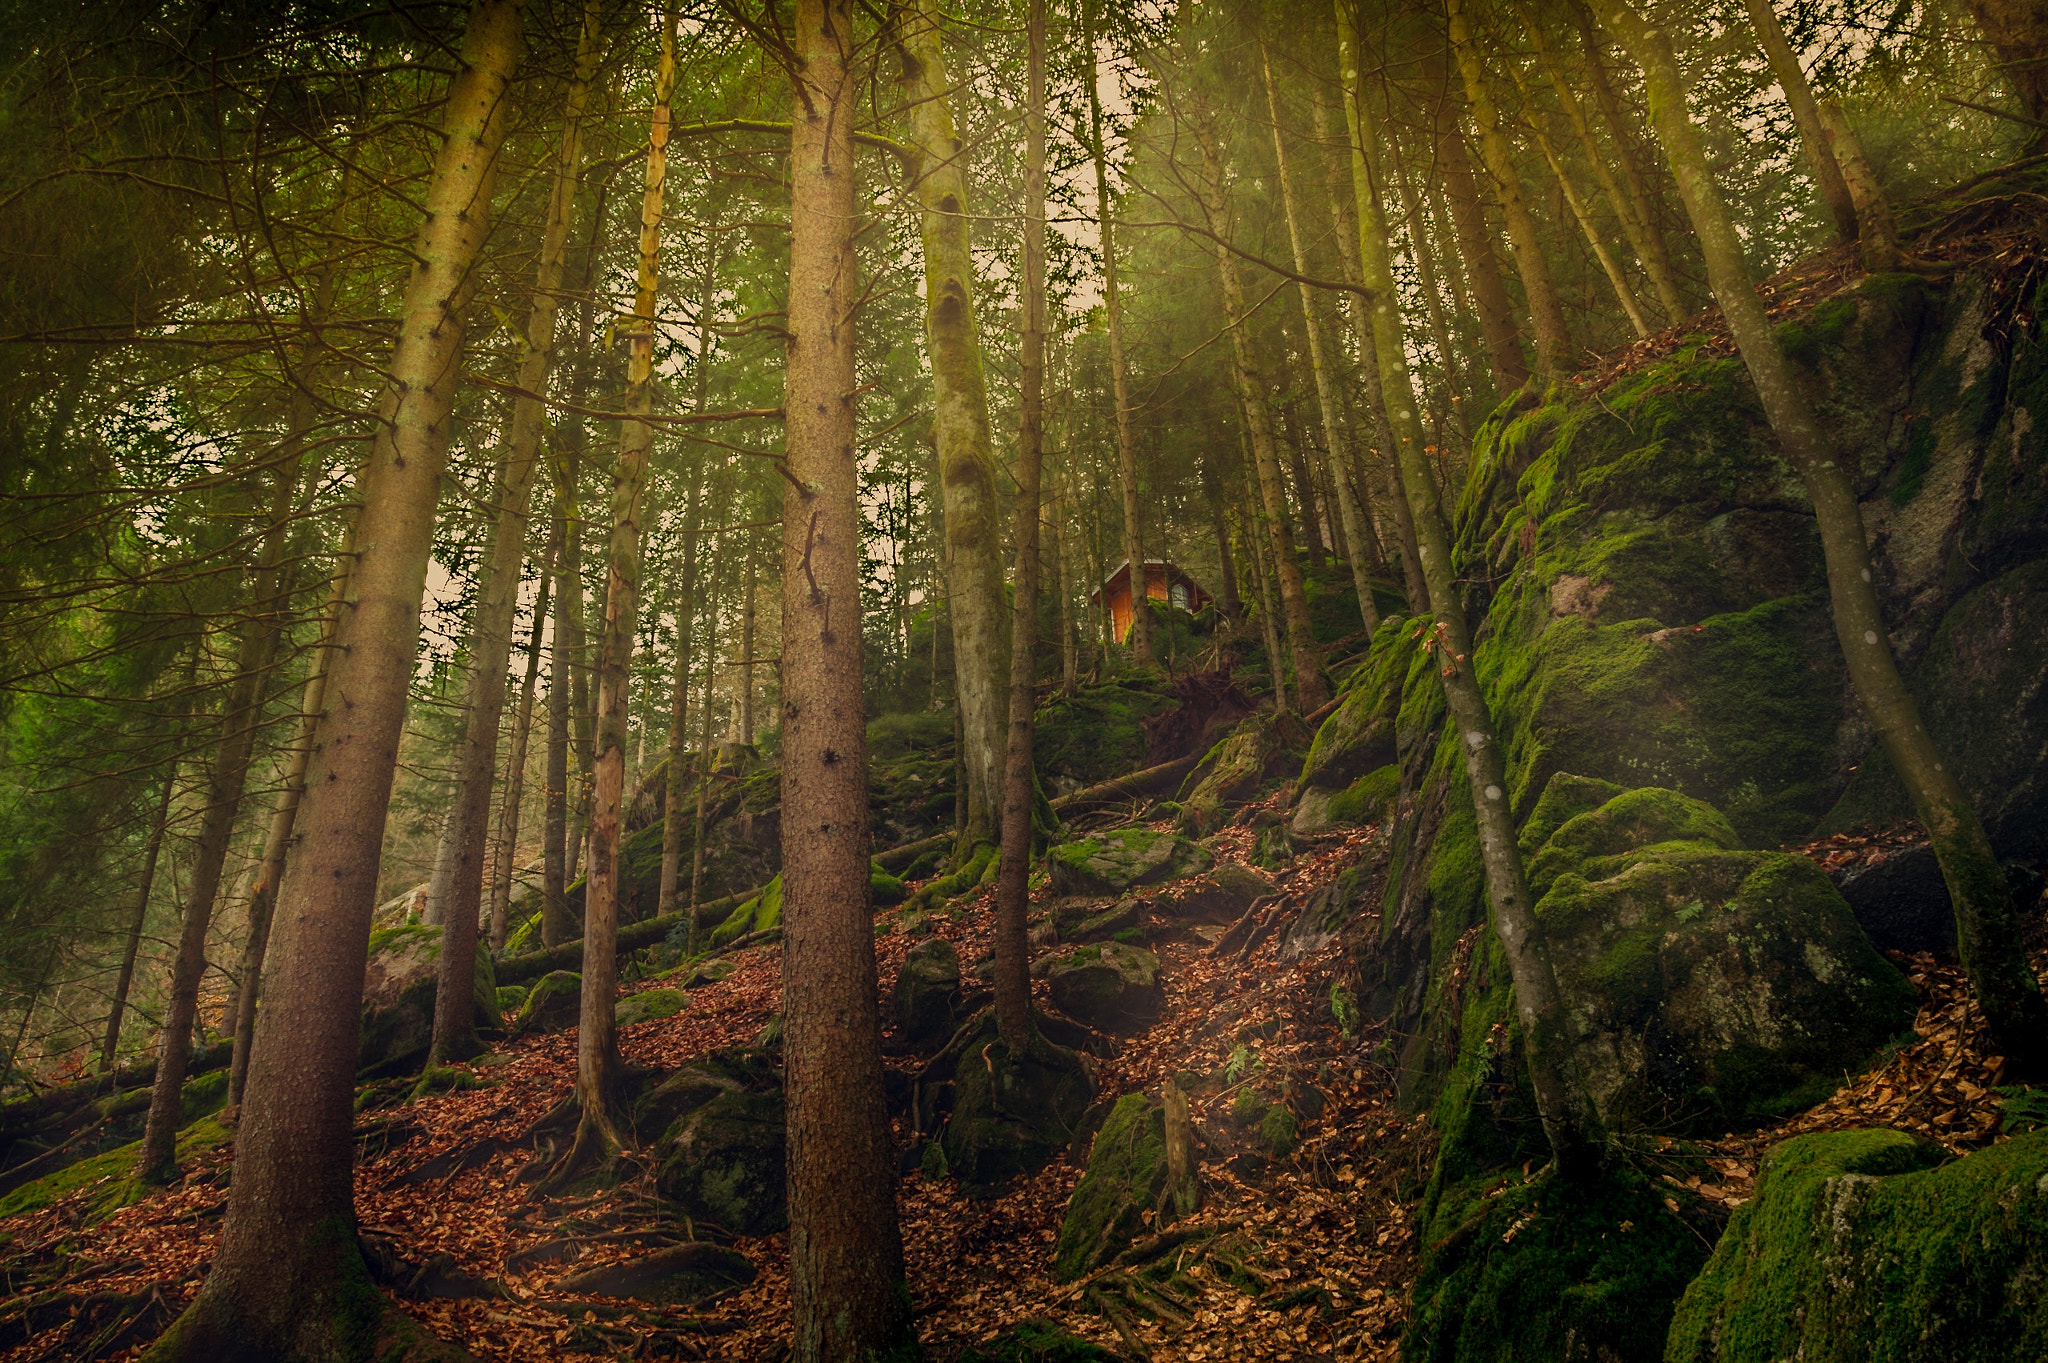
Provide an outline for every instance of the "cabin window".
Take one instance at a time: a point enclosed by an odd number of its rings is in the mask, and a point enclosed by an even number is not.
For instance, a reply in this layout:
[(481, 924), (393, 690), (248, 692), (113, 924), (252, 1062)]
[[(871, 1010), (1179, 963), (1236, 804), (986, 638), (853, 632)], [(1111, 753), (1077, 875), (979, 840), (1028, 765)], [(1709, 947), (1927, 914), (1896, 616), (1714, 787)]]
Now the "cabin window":
[(1191, 611), (1190, 596), (1186, 583), (1174, 582), (1170, 589), (1170, 599), (1172, 606), (1184, 611)]

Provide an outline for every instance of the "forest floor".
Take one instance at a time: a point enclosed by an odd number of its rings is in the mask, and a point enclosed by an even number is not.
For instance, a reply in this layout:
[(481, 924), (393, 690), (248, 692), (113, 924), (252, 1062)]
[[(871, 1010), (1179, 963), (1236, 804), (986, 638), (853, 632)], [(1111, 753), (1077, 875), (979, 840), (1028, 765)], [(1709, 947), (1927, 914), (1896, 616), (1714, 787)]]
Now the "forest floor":
[[(1059, 1160), (990, 1200), (965, 1198), (949, 1180), (904, 1174), (899, 1194), (912, 1299), (930, 1357), (940, 1361), (1024, 1318), (1046, 1319), (1119, 1353), (1167, 1363), (1211, 1359), (1374, 1360), (1395, 1358), (1419, 1251), (1414, 1221), (1436, 1144), (1425, 1120), (1396, 1110), (1392, 1072), (1369, 1059), (1384, 1037), (1369, 1026), (1346, 1034), (1331, 1012), (1331, 988), (1347, 974), (1342, 945), (1283, 963), (1269, 940), (1246, 961), (1210, 952), (1216, 929), (1157, 942), (1167, 998), (1161, 1021), (1098, 1066), (1105, 1096), (1150, 1089), (1182, 1070), (1215, 1073), (1249, 1042), (1268, 1084), (1310, 1085), (1324, 1100), (1286, 1160), (1204, 1162), (1202, 1221), (1229, 1225), (1177, 1264), (1201, 1290), (1172, 1323), (1099, 1313), (1100, 1296), (1051, 1280), (1052, 1244), (1080, 1168)], [(605, 1236), (574, 1263), (578, 1272), (682, 1237), (678, 1221), (638, 1179), (591, 1197), (539, 1201), (517, 1176), (533, 1155), (519, 1137), (570, 1090), (575, 1067), (574, 1033), (525, 1037), (464, 1068), (477, 1085), (366, 1114), (356, 1205), (363, 1232), (387, 1237), (408, 1261), (435, 1261), (444, 1280), (500, 1283), (491, 1298), (403, 1300), (404, 1310), (487, 1361), (577, 1356), (777, 1360), (788, 1348), (786, 1237), (734, 1241), (760, 1271), (754, 1283), (704, 1307), (670, 1310), (557, 1290), (565, 1266), (523, 1262), (518, 1253), (568, 1234)], [(16, 1299), (49, 1303), (41, 1313), (0, 1315), (0, 1360), (71, 1358), (100, 1302), (148, 1303), (106, 1358), (131, 1358), (196, 1290), (211, 1255), (225, 1205), (230, 1152), (224, 1145), (193, 1157), (176, 1185), (94, 1222), (92, 1187), (0, 1224), (0, 1276)], [(1786, 1134), (1851, 1126), (1888, 1125), (1919, 1131), (1959, 1151), (1997, 1138), (1996, 1070), (1958, 968), (1923, 957), (1900, 962), (1922, 997), (1916, 1037), (1818, 1106), (1775, 1126), (1706, 1143), (1719, 1179), (1686, 1179), (1702, 1197), (1732, 1208), (1748, 1196), (1763, 1149)], [(730, 977), (696, 991), (679, 1015), (621, 1029), (627, 1061), (661, 1070), (757, 1037), (780, 1003), (780, 950), (771, 944), (741, 952)], [(1375, 829), (1310, 845), (1278, 881), (1294, 905), (1360, 857), (1374, 854)], [(972, 963), (988, 951), (989, 890), (923, 920)], [(878, 915), (877, 948), (885, 994), (914, 939), (893, 909)], [(1225, 1121), (1226, 1092), (1193, 1098), (1197, 1130)], [(1872, 847), (1838, 839), (1806, 849), (1819, 860), (1872, 854)], [(1253, 837), (1241, 824), (1218, 837), (1222, 857), (1245, 860)], [(1224, 1246), (1237, 1273), (1200, 1261)], [(898, 1148), (917, 1142), (899, 1120)]]

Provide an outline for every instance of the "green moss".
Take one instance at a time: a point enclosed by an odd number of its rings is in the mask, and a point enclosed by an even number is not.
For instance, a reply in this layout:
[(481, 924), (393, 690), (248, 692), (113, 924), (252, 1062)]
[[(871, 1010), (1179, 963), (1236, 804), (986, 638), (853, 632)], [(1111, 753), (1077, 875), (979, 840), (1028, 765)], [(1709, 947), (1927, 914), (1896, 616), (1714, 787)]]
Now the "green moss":
[(1327, 815), (1333, 822), (1363, 824), (1376, 822), (1386, 817), (1399, 791), (1400, 772), (1397, 766), (1388, 764), (1360, 777), (1330, 802)]
[[(157, 1189), (143, 1183), (134, 1175), (141, 1151), (140, 1140), (77, 1162), (16, 1189), (0, 1199), (0, 1219), (41, 1209), (76, 1194), (84, 1194), (80, 1226), (99, 1223), (116, 1211), (148, 1196)], [(176, 1141), (176, 1162), (182, 1167), (201, 1154), (233, 1141), (233, 1132), (209, 1116), (192, 1122), (181, 1130)]]
[(668, 1019), (688, 1007), (688, 997), (684, 990), (675, 988), (657, 988), (633, 993), (619, 1000), (616, 1006), (616, 1023), (621, 1026)]
[(1298, 1141), (1299, 1135), (1298, 1121), (1285, 1105), (1275, 1104), (1268, 1108), (1258, 1125), (1260, 1142), (1268, 1154), (1276, 1158), (1283, 1158), (1292, 1153)]
[(1577, 1358), (1649, 1363), (1662, 1358), (1665, 1332), (1676, 1300), (1707, 1254), (1700, 1234), (1665, 1206), (1666, 1190), (1630, 1172), (1578, 1182), (1545, 1177), (1529, 1184), (1510, 1174), (1496, 1177), (1497, 1195), (1477, 1197), (1465, 1219), (1447, 1227), (1441, 1217), (1431, 1223), (1401, 1356), (1429, 1363), (1517, 1363), (1523, 1360)]
[(873, 869), (870, 876), (870, 903), (876, 907), (887, 907), (902, 903), (908, 897), (908, 890), (903, 881), (879, 869)]
[(2025, 1136), (1947, 1163), (1939, 1147), (1897, 1131), (1853, 1131), (1797, 1137), (1770, 1152), (1752, 1200), (1736, 1212), (1712, 1260), (1686, 1294), (1669, 1334), (1666, 1356), (1673, 1363), (1758, 1363), (1792, 1357), (1815, 1363), (1926, 1363), (1955, 1359), (2033, 1359), (2048, 1355), (2048, 1135)]
[(779, 873), (759, 895), (746, 901), (711, 933), (705, 948), (706, 952), (718, 952), (746, 935), (780, 927), (782, 911), (782, 879)]
[(1054, 1247), (1054, 1280), (1069, 1283), (1126, 1247), (1144, 1228), (1143, 1214), (1156, 1206), (1167, 1177), (1163, 1109), (1143, 1094), (1128, 1094), (1118, 1100), (1095, 1137), (1086, 1171), (1071, 1198)]
[(1058, 696), (1037, 712), (1034, 729), (1034, 760), (1041, 777), (1051, 783), (1078, 786), (1092, 784), (1143, 767), (1149, 741), (1142, 721), (1172, 708), (1176, 703), (1168, 686), (1136, 677), (1081, 688), (1073, 697)]
[(501, 1016), (512, 1017), (517, 1015), (526, 998), (528, 991), (527, 987), (516, 985), (499, 986), (496, 996), (497, 1003)]

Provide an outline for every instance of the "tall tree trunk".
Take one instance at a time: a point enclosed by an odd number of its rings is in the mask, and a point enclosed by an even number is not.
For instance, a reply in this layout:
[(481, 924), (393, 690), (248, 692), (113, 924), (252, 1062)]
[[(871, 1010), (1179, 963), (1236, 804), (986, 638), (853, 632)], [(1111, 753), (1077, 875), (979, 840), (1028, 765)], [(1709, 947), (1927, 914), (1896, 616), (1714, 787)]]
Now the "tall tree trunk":
[(1460, 124), (1459, 103), (1442, 50), (1426, 51), (1423, 62), (1424, 84), (1438, 93), (1431, 112), (1436, 167), (1449, 205), (1481, 332), (1493, 367), (1495, 392), (1504, 396), (1517, 390), (1527, 381), (1530, 372), (1521, 346), (1520, 333), (1500, 262), (1494, 248), (1495, 234), (1487, 220)]
[(1018, 454), (1016, 465), (1015, 564), (1001, 844), (1004, 850), (998, 872), (993, 949), (995, 1009), (1000, 1038), (1012, 1056), (1024, 1054), (1036, 1033), (1030, 1014), (1029, 949), (1027, 927), (1035, 787), (1033, 748), (1040, 579), (1039, 541), (1043, 452), (1043, 397), (1046, 341), (1045, 176), (1045, 0), (1029, 0), (1027, 19), (1027, 86), (1025, 104), (1024, 222)]
[(1205, 500), (1210, 513), (1211, 531), (1216, 541), (1219, 566), (1219, 579), (1216, 599), (1225, 616), (1234, 621), (1242, 620), (1244, 613), (1239, 591), (1237, 568), (1231, 551), (1222, 480), (1213, 451), (1205, 453), (1202, 463), (1202, 481)]
[(1358, 93), (1356, 37), (1345, 0), (1336, 0), (1341, 59), (1353, 127), (1354, 179), (1365, 286), (1374, 292), (1371, 312), (1389, 419), (1393, 426), (1403, 490), (1413, 512), (1421, 564), (1436, 611), (1429, 628), (1453, 728), (1459, 739), (1475, 813), (1495, 933), (1507, 956), (1526, 1060), (1542, 1123), (1560, 1170), (1576, 1174), (1599, 1160), (1604, 1143), (1597, 1114), (1577, 1077), (1564, 1007), (1526, 881), (1506, 793), (1505, 763), (1492, 718), (1476, 676), (1469, 630), (1455, 585), (1447, 525), (1423, 444), (1423, 435), (1401, 344), (1403, 332), (1381, 193), (1363, 149), (1375, 145), (1370, 115)]
[(124, 937), (124, 945), (99, 1056), (98, 1069), (103, 1075), (112, 1071), (146, 918), (177, 776), (177, 764), (175, 759), (165, 774), (159, 802), (145, 846), (136, 904)]
[(486, 912), (493, 955), (503, 952), (510, 930), (509, 914), (510, 896), (517, 860), (525, 780), (543, 634), (550, 604), (553, 563), (560, 546), (550, 542), (542, 560), (542, 570), (520, 696), (515, 716), (513, 742), (505, 767), (505, 787), (496, 836), (497, 848)]
[(654, 429), (651, 423), (659, 264), (676, 59), (677, 14), (664, 13), (640, 222), (635, 299), (630, 323), (619, 328), (627, 346), (627, 387), (613, 478), (603, 631), (599, 646), (593, 758), (593, 787), (583, 929), (583, 956), (575, 1094), (582, 1112), (577, 1134), (560, 1174), (579, 1169), (585, 1160), (625, 1145), (615, 1112), (622, 1066), (617, 1047), (615, 1010), (618, 968), (616, 947), (625, 797), (625, 757), (633, 654), (643, 562), (642, 523)]
[(2048, 1005), (2027, 962), (2009, 885), (1969, 798), (1922, 721), (1916, 702), (1899, 673), (1876, 592), (1861, 514), (1848, 473), (1831, 450), (1754, 287), (1733, 226), (1688, 113), (1685, 90), (1667, 35), (1623, 0), (1594, 0), (1600, 19), (1644, 69), (1653, 119), (1698, 236), (1715, 293), (1784, 455), (1807, 487), (1821, 535), (1835, 627), (1856, 695), (1933, 845), (1956, 912), (1959, 952), (1996, 1044), (2007, 1057), (2013, 1073), (2033, 1077), (2048, 1067)]
[(1841, 106), (1835, 100), (1820, 101), (1818, 110), (1831, 150), (1847, 184), (1857, 215), (1860, 253), (1867, 273), (1882, 273), (1911, 268), (1914, 263), (1903, 246), (1889, 204), (1877, 176)]
[[(700, 735), (695, 804), (692, 822), (692, 864), (690, 884), (690, 904), (693, 908), (702, 903), (702, 887), (705, 857), (707, 798), (714, 767), (713, 708), (718, 660), (718, 603), (724, 591), (721, 572), (714, 575), (713, 590), (708, 593), (703, 654), (705, 678), (702, 703), (700, 709)], [(730, 557), (730, 551), (721, 547), (721, 567)]]
[[(1517, 15), (1574, 134), (1585, 151), (1597, 181), (1612, 208), (1629, 245), (1650, 280), (1667, 325), (1683, 320), (1687, 312), (1661, 236), (1641, 220), (1639, 204), (1617, 179), (1615, 168), (1604, 155), (1585, 111), (1548, 34), (1529, 0), (1515, 0)], [(1622, 147), (1623, 157), (1627, 161), (1627, 149)]]
[(1805, 72), (1787, 39), (1769, 0), (1744, 0), (1755, 34), (1785, 97), (1810, 168), (1842, 241), (1856, 241), (1860, 229), (1855, 203), (1833, 149)]
[(1309, 617), (1302, 571), (1294, 552), (1278, 455), (1264, 385), (1246, 326), (1248, 315), (1236, 258), (1222, 243), (1230, 237), (1225, 173), (1214, 127), (1206, 105), (1198, 108), (1193, 129), (1201, 151), (1206, 180), (1204, 206), (1210, 232), (1218, 239), (1215, 260), (1232, 341), (1233, 371), (1252, 447), (1252, 461), (1270, 537), (1288, 649), (1294, 672), (1294, 695), (1304, 714), (1315, 711), (1328, 697)]
[(1553, 381), (1574, 369), (1569, 331), (1552, 274), (1542, 248), (1541, 235), (1526, 203), (1510, 144), (1502, 128), (1478, 49), (1465, 17), (1464, 0), (1445, 0), (1448, 40), (1461, 74), (1478, 136), (1481, 155), (1502, 210), (1506, 233), (1530, 310), (1535, 338), (1537, 372)]
[(1289, 471), (1292, 476), (1301, 540), (1307, 548), (1310, 564), (1318, 568), (1325, 566), (1330, 556), (1330, 550), (1323, 537), (1316, 495), (1316, 481), (1312, 472), (1311, 441), (1305, 436), (1292, 393), (1295, 386), (1289, 361), (1293, 358), (1283, 350), (1279, 358), (1280, 386), (1288, 394), (1287, 401), (1279, 406), (1289, 454)]
[(293, 837), (317, 728), (325, 703), (326, 683), (331, 668), (333, 643), (346, 597), (354, 541), (352, 529), (343, 535), (310, 671), (302, 694), (300, 726), (267, 834), (261, 862), (250, 896), (249, 928), (239, 969), (232, 1013), (233, 1041), (226, 1105), (239, 1106), (245, 1088), (263, 972), (276, 901)]
[(2028, 143), (2028, 152), (2038, 152), (2048, 145), (2048, 7), (2040, 0), (1969, 0), (1969, 9), (1997, 58), (1995, 65), (2004, 72), (2035, 130)]
[(961, 712), (968, 784), (968, 829), (962, 848), (997, 837), (1000, 818), (1003, 740), (1003, 603), (1000, 526), (982, 349), (974, 302), (974, 273), (963, 143), (955, 128), (943, 55), (940, 11), (936, 0), (915, 0), (900, 11), (901, 82), (916, 151), (925, 275), (925, 334), (933, 385), (933, 434), (937, 450), (947, 546), (948, 612), (952, 627), (956, 702)]
[(783, 503), (782, 753), (784, 932), (782, 965), (793, 1363), (833, 1363), (884, 1357), (915, 1349), (892, 1180), (880, 1041), (878, 986), (869, 903), (869, 824), (862, 668), (855, 390), (856, 208), (852, 130), (860, 82), (849, 66), (855, 42), (852, 0), (796, 0), (793, 17), (794, 91), (785, 411), (788, 476)]
[(165, 1008), (155, 1080), (137, 1170), (145, 1182), (167, 1182), (176, 1172), (175, 1143), (182, 1107), (182, 1093), (206, 962), (206, 944), (216, 898), (263, 716), (266, 685), (291, 593), (282, 562), (304, 451), (303, 431), (293, 431), (280, 450), (266, 530), (248, 597), (253, 609), (237, 648), (234, 673), (221, 713), (219, 744), (211, 768), (181, 918), (181, 933)]
[(1395, 177), (1411, 254), (1424, 301), (1431, 334), (1443, 368), (1444, 386), (1453, 424), (1464, 448), (1469, 449), (1472, 437), (1464, 416), (1456, 354), (1444, 309), (1426, 217), (1422, 210), (1421, 197), (1413, 192), (1398, 139), (1389, 139), (1388, 145), (1395, 158)]
[[(1142, 607), (1142, 584), (1146, 578), (1135, 435), (1132, 426), (1119, 274), (1115, 241), (1115, 219), (1108, 181), (1104, 120), (1093, 66), (1084, 82), (1090, 110), (1090, 151), (1094, 169), (1100, 242), (1103, 261), (1104, 302), (1116, 423), (1119, 485), (1121, 494), (1123, 529), (1122, 545), (1131, 574), (1133, 607), (1129, 643), (1134, 666), (1148, 669), (1156, 664), (1150, 612)], [(1094, 17), (1097, 0), (1083, 0), (1083, 52), (1095, 51)], [(1109, 607), (1105, 590), (1103, 609), (1107, 619)], [(1107, 580), (1098, 574), (1098, 586)]]
[(300, 814), (301, 848), (291, 859), (274, 922), (265, 1024), (257, 1034), (237, 1137), (226, 1217), (210, 1270), (197, 1298), (149, 1353), (152, 1360), (317, 1360), (368, 1356), (394, 1311), (372, 1285), (357, 1248), (353, 1199), (353, 1103), (363, 975), (390, 789), (414, 664), (435, 507), (445, 466), (472, 269), (489, 224), (493, 176), (504, 131), (508, 88), (521, 54), (521, 6), (508, 0), (478, 0), (442, 112), (446, 135), (436, 155), (373, 448), (361, 478), (350, 599), (336, 636), (329, 688), (349, 700), (321, 717)]
[(587, 0), (578, 41), (575, 72), (567, 92), (563, 128), (529, 316), (501, 481), (497, 512), (472, 634), (472, 664), (466, 690), (465, 730), (457, 752), (456, 788), (451, 812), (452, 878), (442, 935), (430, 1064), (468, 1058), (482, 1049), (475, 1032), (475, 960), (484, 858), (521, 567), (525, 557), (530, 503), (546, 425), (543, 400), (552, 366), (558, 305), (581, 162), (582, 124), (600, 53), (602, 10), (600, 0)]

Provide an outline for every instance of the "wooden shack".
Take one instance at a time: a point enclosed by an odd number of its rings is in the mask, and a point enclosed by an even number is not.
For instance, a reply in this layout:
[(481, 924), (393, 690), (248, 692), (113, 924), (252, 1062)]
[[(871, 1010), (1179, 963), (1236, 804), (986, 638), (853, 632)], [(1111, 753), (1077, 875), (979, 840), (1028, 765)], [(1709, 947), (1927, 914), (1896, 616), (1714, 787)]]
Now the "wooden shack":
[[(1186, 572), (1174, 564), (1161, 560), (1149, 560), (1144, 565), (1146, 595), (1152, 600), (1164, 602), (1191, 613), (1198, 612), (1211, 602), (1212, 596)], [(1123, 643), (1132, 626), (1132, 574), (1127, 560), (1090, 597), (1099, 608), (1106, 602), (1110, 614), (1115, 641)]]

